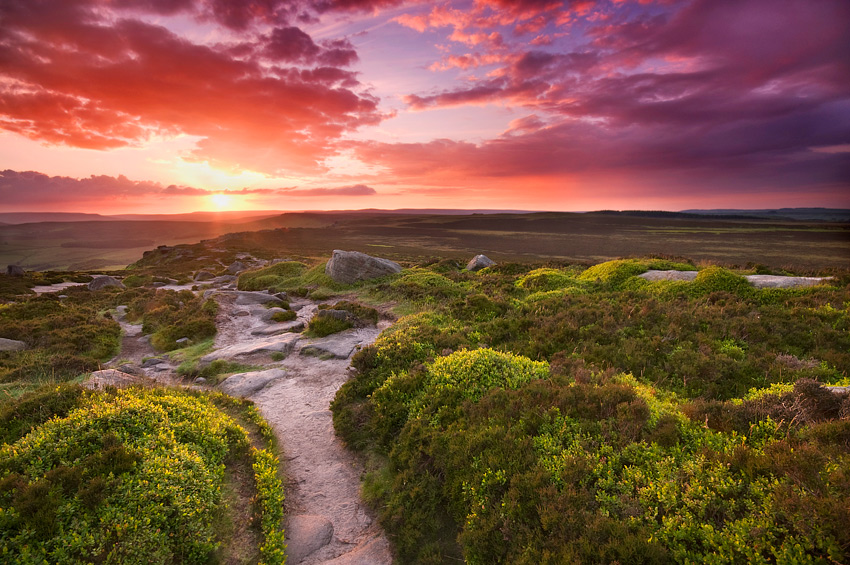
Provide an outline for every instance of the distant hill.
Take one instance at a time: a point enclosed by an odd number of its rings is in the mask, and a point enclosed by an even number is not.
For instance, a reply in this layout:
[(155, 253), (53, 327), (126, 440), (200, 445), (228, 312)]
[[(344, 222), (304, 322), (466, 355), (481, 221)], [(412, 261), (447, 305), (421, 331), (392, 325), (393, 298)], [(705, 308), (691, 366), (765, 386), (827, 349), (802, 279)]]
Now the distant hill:
[(683, 213), (699, 215), (722, 216), (743, 216), (770, 219), (788, 219), (810, 221), (820, 221), (843, 222), (850, 221), (850, 209), (826, 208), (782, 208), (778, 209), (762, 209), (752, 210), (730, 209), (682, 210)]
[(49, 212), (8, 212), (6, 213), (0, 213), (0, 223), (14, 225), (30, 223), (53, 222), (69, 222), (92, 221), (115, 221), (116, 218), (99, 214), (79, 213)]

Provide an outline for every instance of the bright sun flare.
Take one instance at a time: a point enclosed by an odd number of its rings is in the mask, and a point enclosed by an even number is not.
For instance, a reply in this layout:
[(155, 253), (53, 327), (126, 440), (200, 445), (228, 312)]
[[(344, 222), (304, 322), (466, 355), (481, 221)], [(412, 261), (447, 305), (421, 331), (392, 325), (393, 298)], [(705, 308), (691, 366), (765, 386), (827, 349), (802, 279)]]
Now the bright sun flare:
[(231, 201), (231, 197), (225, 194), (215, 193), (209, 196), (213, 204), (219, 209), (223, 209), (228, 207)]

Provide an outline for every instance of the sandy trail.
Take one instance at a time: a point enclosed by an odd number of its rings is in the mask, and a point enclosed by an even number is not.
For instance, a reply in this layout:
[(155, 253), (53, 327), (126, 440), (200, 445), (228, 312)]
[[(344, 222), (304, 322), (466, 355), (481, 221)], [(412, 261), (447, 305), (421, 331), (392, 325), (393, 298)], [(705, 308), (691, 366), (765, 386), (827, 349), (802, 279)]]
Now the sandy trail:
[[(268, 321), (269, 311), (264, 305), (252, 303), (250, 294), (221, 291), (213, 294), (220, 305), (215, 347), (219, 349), (267, 342), (276, 338), (295, 340), (286, 359), (278, 361), (266, 351), (243, 353), (232, 359), (259, 366), (258, 370), (281, 369), (271, 381), (263, 381), (259, 388), (226, 389), (234, 383), (246, 382), (238, 374), (222, 383), (223, 390), (241, 390), (242, 395), (251, 399), (276, 431), (283, 450), (288, 484), (286, 498), (288, 564), (390, 565), (392, 558), (387, 540), (371, 512), (360, 500), (361, 466), (335, 435), (329, 405), (341, 385), (347, 381), (351, 355), (360, 347), (372, 343), (390, 322), (381, 322), (379, 326), (350, 330), (319, 339), (299, 338), (291, 334), (274, 335), (275, 328), (285, 326)], [(307, 321), (316, 310), (316, 304), (304, 300), (290, 302), (299, 315), (293, 325)]]

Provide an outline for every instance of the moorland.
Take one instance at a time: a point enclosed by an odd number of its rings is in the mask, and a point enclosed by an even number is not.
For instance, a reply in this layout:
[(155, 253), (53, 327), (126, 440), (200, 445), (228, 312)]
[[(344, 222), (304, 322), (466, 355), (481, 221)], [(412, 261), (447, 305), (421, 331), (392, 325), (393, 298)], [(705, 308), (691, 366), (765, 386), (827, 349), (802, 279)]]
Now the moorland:
[(773, 268), (813, 269), (846, 266), (850, 256), (850, 224), (823, 212), (819, 215), (833, 220), (794, 220), (794, 214), (757, 216), (684, 214), (665, 212), (525, 213), (464, 215), (407, 211), (395, 213), (370, 211), (289, 213), (264, 217), (221, 215), (130, 217), (77, 221), (35, 221), (0, 226), (0, 264), (19, 264), (31, 270), (61, 269), (66, 270), (121, 269), (138, 259), (144, 251), (159, 245), (185, 244), (238, 232), (246, 249), (267, 249), (272, 253), (309, 257), (328, 256), (334, 248), (357, 249), (402, 260), (423, 260), (433, 256), (459, 258), (482, 252), (497, 260), (529, 262), (555, 260), (583, 263), (600, 262), (621, 257), (663, 254), (737, 265), (761, 263)]
[[(0, 338), (25, 341), (26, 350), (0, 352), (0, 553), (18, 562), (283, 562), (283, 557), (281, 453), (274, 431), (249, 400), (232, 398), (213, 386), (246, 367), (200, 362), (222, 327), (222, 292), (196, 277), (203, 270), (220, 279), (237, 260), (248, 265), (231, 283), (240, 291), (273, 293), (351, 314), (370, 325), (379, 312), (393, 324), (351, 358), (352, 374), (330, 404), (336, 433), (363, 464), (362, 496), (380, 519), (398, 563), (843, 563), (850, 560), (850, 393), (850, 279), (847, 224), (609, 213), (575, 215), (541, 214), (492, 216), (314, 215), (289, 228), (264, 218), (203, 242), (150, 248), (126, 268), (108, 270), (126, 285), (93, 291), (81, 286), (36, 296), (30, 287), (64, 281), (86, 282), (100, 271), (55, 271), (0, 278)], [(148, 335), (157, 355), (179, 361), (185, 386), (202, 374), (204, 386), (88, 390), (80, 385), (86, 375), (122, 355), (118, 307)], [(335, 282), (324, 271), (333, 248), (354, 249), (400, 261), (401, 273), (348, 285)], [(831, 276), (821, 285), (803, 288), (753, 288), (743, 274)], [(637, 276), (650, 269), (699, 271), (693, 281), (650, 281)], [(318, 311), (304, 335), (345, 335), (350, 325), (321, 320)], [(463, 268), (472, 253), (486, 252), (497, 264), (476, 272)], [(279, 324), (293, 323), (292, 306), (279, 300)], [(279, 355), (265, 363), (286, 363)]]

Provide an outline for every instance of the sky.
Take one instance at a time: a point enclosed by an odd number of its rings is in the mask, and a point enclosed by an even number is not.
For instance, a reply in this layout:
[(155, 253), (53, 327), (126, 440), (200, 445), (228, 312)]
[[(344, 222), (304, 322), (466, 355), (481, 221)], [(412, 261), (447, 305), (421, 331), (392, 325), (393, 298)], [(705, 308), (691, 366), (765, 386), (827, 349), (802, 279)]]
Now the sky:
[(177, 213), (198, 210), (281, 210), (435, 208), (545, 210), (850, 207), (850, 1), (841, 0), (477, 0), (432, 2), (393, 0), (0, 0), (0, 211), (53, 211), (111, 213)]

